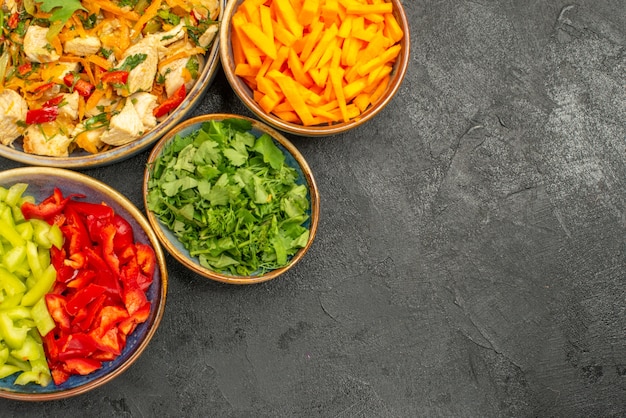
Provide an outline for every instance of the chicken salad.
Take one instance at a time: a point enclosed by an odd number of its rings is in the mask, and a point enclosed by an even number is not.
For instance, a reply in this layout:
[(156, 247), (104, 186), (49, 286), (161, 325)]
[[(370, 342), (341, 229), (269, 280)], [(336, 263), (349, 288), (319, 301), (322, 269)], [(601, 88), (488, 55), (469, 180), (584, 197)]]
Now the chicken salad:
[(18, 138), (25, 153), (63, 158), (78, 150), (94, 154), (135, 141), (154, 128), (181, 104), (199, 76), (204, 64), (204, 53), (212, 46), (218, 30), (219, 0), (2, 0), (0, 10), (0, 145), (12, 147)]

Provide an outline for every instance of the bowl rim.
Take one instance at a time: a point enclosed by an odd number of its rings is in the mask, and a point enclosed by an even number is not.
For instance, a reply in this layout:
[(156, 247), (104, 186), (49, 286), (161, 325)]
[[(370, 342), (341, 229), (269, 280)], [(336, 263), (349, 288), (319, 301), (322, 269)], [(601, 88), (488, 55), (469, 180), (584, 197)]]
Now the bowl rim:
[(226, 8), (220, 28), (220, 61), (225, 75), (232, 89), (247, 108), (266, 123), (282, 131), (301, 136), (317, 137), (322, 136), (331, 136), (339, 134), (361, 125), (372, 119), (385, 108), (398, 91), (406, 75), (410, 60), (410, 26), (403, 6), (400, 0), (389, 0), (393, 5), (394, 15), (404, 31), (404, 36), (399, 42), (402, 46), (400, 54), (393, 69), (390, 83), (382, 97), (375, 104), (368, 107), (359, 117), (349, 121), (326, 125), (306, 126), (285, 121), (271, 114), (266, 113), (253, 98), (249, 88), (242, 79), (234, 74), (232, 52), (230, 40), (230, 30), (232, 23), (232, 16), (235, 11), (244, 0), (230, 0)]
[(24, 401), (44, 401), (64, 399), (82, 394), (105, 384), (122, 374), (136, 361), (147, 347), (158, 328), (164, 314), (167, 296), (168, 280), (168, 275), (164, 252), (157, 237), (145, 216), (129, 199), (120, 192), (103, 182), (85, 174), (63, 168), (49, 167), (21, 167), (0, 171), (0, 181), (9, 180), (13, 175), (18, 174), (26, 177), (35, 174), (39, 175), (43, 174), (73, 181), (79, 180), (86, 185), (108, 196), (126, 211), (141, 227), (153, 247), (161, 280), (158, 304), (153, 304), (152, 309), (156, 309), (153, 322), (147, 331), (143, 339), (139, 341), (134, 350), (125, 361), (109, 373), (79, 386), (65, 390), (42, 393), (29, 393), (8, 391), (0, 388), (0, 398)]
[[(86, 154), (78, 156), (57, 157), (29, 154), (10, 145), (0, 145), (0, 156), (26, 165), (60, 168), (82, 169), (93, 168), (117, 163), (136, 155), (152, 145), (164, 134), (183, 119), (199, 104), (212, 83), (220, 64), (219, 47), (220, 37), (216, 36), (210, 50), (205, 53), (205, 67), (194, 85), (178, 108), (144, 136), (133, 142), (95, 154)], [(218, 0), (220, 7), (218, 22), (220, 26), (228, 0)]]
[[(295, 146), (279, 132), (261, 121), (245, 116), (226, 113), (214, 113), (201, 115), (191, 118), (180, 124), (161, 138), (153, 148), (148, 158), (144, 172), (143, 187), (144, 205), (148, 220), (164, 248), (179, 262), (185, 267), (197, 274), (215, 281), (228, 284), (245, 285), (261, 283), (275, 278), (289, 270), (301, 260), (311, 247), (317, 232), (320, 212), (320, 197), (318, 188), (311, 169), (304, 157)], [(163, 231), (166, 226), (161, 223), (153, 212), (149, 210), (147, 201), (148, 187), (151, 171), (151, 165), (161, 153), (168, 142), (180, 132), (196, 124), (212, 120), (222, 120), (231, 118), (236, 118), (251, 122), (254, 129), (266, 132), (289, 152), (300, 166), (308, 187), (311, 208), (309, 238), (305, 247), (299, 249), (286, 266), (268, 272), (262, 275), (254, 276), (242, 276), (223, 274), (206, 268), (193, 261), (182, 254), (165, 235)]]

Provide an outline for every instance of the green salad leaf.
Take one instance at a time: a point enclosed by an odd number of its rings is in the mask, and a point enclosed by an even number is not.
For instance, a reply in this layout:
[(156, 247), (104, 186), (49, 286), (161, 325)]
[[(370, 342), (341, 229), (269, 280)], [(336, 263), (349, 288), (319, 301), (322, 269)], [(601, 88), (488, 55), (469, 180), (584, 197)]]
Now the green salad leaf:
[(177, 135), (163, 150), (160, 156), (151, 164), (148, 184), (147, 207), (165, 225), (169, 228), (191, 255), (199, 259), (200, 264), (210, 269), (235, 275), (260, 274), (286, 265), (291, 257), (308, 242), (310, 231), (306, 224), (309, 218), (310, 205), (307, 188), (297, 171), (286, 163), (285, 155), (267, 133), (256, 137), (251, 131), (251, 122), (241, 119), (205, 122), (200, 129), (188, 135)]
[(81, 4), (80, 0), (42, 0), (37, 2), (41, 4), (41, 10), (48, 13), (53, 12), (49, 18), (50, 22), (55, 22), (59, 21), (63, 23), (67, 22), (76, 10), (86, 10)]

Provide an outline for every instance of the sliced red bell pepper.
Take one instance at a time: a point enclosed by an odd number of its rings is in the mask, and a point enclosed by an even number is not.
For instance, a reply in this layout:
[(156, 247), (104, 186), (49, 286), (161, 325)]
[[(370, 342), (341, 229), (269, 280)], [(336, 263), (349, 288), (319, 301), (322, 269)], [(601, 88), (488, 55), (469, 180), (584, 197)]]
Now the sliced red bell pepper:
[(55, 335), (55, 332), (51, 331), (46, 334), (46, 335), (42, 337), (43, 344), (45, 349), (48, 360), (54, 360), (54, 361), (58, 360), (58, 356), (59, 350)]
[(67, 288), (74, 289), (81, 289), (85, 287), (89, 284), (93, 282), (93, 281), (96, 276), (96, 274), (93, 270), (82, 269), (76, 270), (76, 274), (66, 283)]
[(89, 331), (92, 327), (104, 305), (107, 299), (107, 294), (101, 293), (84, 308), (77, 312), (77, 313), (72, 320), (72, 330), (79, 330), (85, 332)]
[(146, 291), (152, 282), (156, 263), (154, 251), (149, 245), (134, 242), (132, 226), (107, 206), (72, 200), (76, 195), (64, 198), (59, 190), (44, 201), (51, 207), (43, 205), (26, 208), (34, 217), (35, 211), (49, 223), (58, 223), (64, 236), (65, 243), (61, 249), (53, 247), (50, 254), (52, 264), (57, 268), (57, 279), (51, 293), (46, 296), (46, 305), (57, 326), (44, 339), (45, 351), (49, 353), (48, 362), (55, 383), (60, 384), (68, 379), (70, 375), (89, 373), (101, 367), (101, 362), (115, 359), (124, 349), (128, 335), (141, 323), (148, 319), (151, 311), (151, 302), (147, 299)]
[(131, 316), (146, 304), (148, 303), (148, 301), (145, 292), (138, 287), (132, 287), (123, 289), (122, 296), (124, 304), (128, 312)]
[(143, 273), (151, 278), (153, 276), (156, 266), (156, 257), (154, 251), (152, 247), (138, 242), (135, 246), (137, 250), (137, 260), (140, 268)]
[(131, 263), (137, 271), (139, 268), (137, 261), (137, 255), (136, 246), (131, 244), (132, 245), (127, 245), (121, 249), (116, 249), (116, 252), (120, 261), (121, 267), (125, 267)]
[(63, 365), (63, 369), (67, 372), (71, 374), (87, 375), (102, 367), (102, 363), (100, 361), (88, 358), (72, 358), (64, 361)]
[(94, 216), (99, 219), (104, 219), (108, 220), (114, 217), (114, 212), (112, 208), (106, 205), (74, 200), (70, 200), (67, 204), (79, 214), (86, 217), (90, 215)]
[(130, 317), (130, 316), (126, 309), (119, 305), (109, 305), (103, 307), (100, 311), (94, 325), (99, 328), (106, 329), (110, 328), (115, 327), (122, 321)]
[(63, 263), (65, 267), (66, 266), (75, 270), (81, 269), (85, 266), (87, 261), (84, 253), (80, 252), (75, 252), (69, 256), (71, 257), (65, 259)]
[(90, 332), (91, 337), (96, 341), (97, 347), (101, 351), (110, 353), (118, 355), (121, 354), (122, 346), (118, 337), (119, 333), (119, 329), (116, 327), (104, 328), (100, 327), (92, 330)]
[(64, 248), (57, 248), (53, 245), (50, 249), (51, 264), (53, 265), (57, 273), (57, 277), (56, 278), (57, 282), (66, 283), (72, 280), (75, 275), (77, 274), (75, 269), (65, 264), (65, 259), (66, 253)]
[(94, 85), (84, 80), (77, 76), (76, 77), (73, 73), (69, 73), (64, 76), (63, 80), (66, 86), (67, 86), (73, 91), (77, 91), (79, 95), (80, 95), (86, 98), (92, 94), (95, 89)]
[(50, 314), (54, 320), (57, 326), (63, 331), (69, 331), (71, 324), (71, 320), (65, 308), (66, 302), (66, 298), (59, 294), (49, 293), (45, 297), (46, 305)]
[[(116, 360), (115, 359), (119, 355), (111, 352), (107, 352), (102, 350), (98, 350), (89, 358), (103, 362)], [(120, 339), (120, 344), (125, 345), (123, 340)], [(119, 333), (118, 337), (123, 334)]]
[(130, 335), (134, 330), (138, 324), (145, 322), (148, 318), (150, 313), (151, 307), (151, 303), (149, 302), (144, 305), (128, 318), (124, 320), (119, 324), (119, 328), (121, 332), (125, 335)]
[(91, 335), (81, 332), (74, 332), (61, 339), (57, 340), (57, 344), (59, 348), (58, 359), (60, 361), (66, 361), (66, 360), (78, 357), (88, 357), (97, 350), (97, 343)]
[(186, 89), (184, 83), (173, 95), (164, 101), (154, 109), (153, 113), (155, 117), (159, 118), (167, 114), (178, 107), (182, 103), (186, 96)]
[(108, 289), (93, 283), (89, 283), (87, 286), (73, 293), (71, 297), (67, 299), (65, 308), (68, 314), (75, 317), (81, 310), (84, 311), (89, 303), (95, 300), (99, 296), (104, 294)]
[(41, 93), (45, 91), (49, 90), (56, 84), (52, 82), (50, 82), (39, 85), (38, 87), (34, 88), (33, 93)]
[(57, 106), (63, 101), (64, 97), (63, 95), (59, 95), (45, 102), (42, 107), (46, 107)]
[[(96, 274), (94, 281), (100, 284), (99, 282), (108, 283), (109, 279), (117, 282), (117, 278), (113, 273), (108, 264), (104, 259), (101, 252), (102, 249), (97, 247), (85, 247), (83, 251), (87, 257), (87, 263), (90, 269), (92, 269)], [(101, 284), (107, 288), (107, 291), (119, 289), (119, 285), (112, 286), (108, 286), (105, 284)]]
[(22, 214), (26, 219), (35, 218), (46, 220), (60, 213), (64, 208), (70, 198), (64, 198), (60, 189), (55, 187), (52, 195), (45, 199), (41, 203), (37, 204), (29, 202), (24, 202), (21, 207)]
[(51, 366), (51, 373), (53, 381), (56, 385), (60, 385), (62, 384), (69, 379), (70, 375), (71, 374), (61, 368), (60, 369), (60, 365), (55, 366)]
[(63, 295), (66, 290), (67, 290), (67, 286), (63, 283), (58, 281), (56, 281), (54, 285), (50, 291), (49, 290), (49, 294), (62, 295)]
[(113, 224), (108, 224), (101, 228), (100, 233), (100, 241), (102, 248), (102, 253), (103, 257), (110, 269), (114, 272), (117, 277), (120, 273), (120, 262), (114, 248), (114, 240), (116, 229)]
[(121, 269), (120, 274), (121, 279), (125, 286), (130, 288), (137, 287), (145, 292), (149, 287), (153, 280), (153, 276), (144, 274), (141, 270), (137, 262), (137, 258), (134, 258), (127, 260)]
[(129, 222), (122, 217), (117, 214), (115, 214), (111, 222), (115, 225), (116, 231), (114, 242), (114, 250), (119, 251), (127, 247), (133, 243), (134, 238), (134, 234), (133, 229)]
[(19, 23), (19, 14), (18, 12), (14, 12), (9, 18), (7, 22), (8, 27), (11, 29), (16, 29)]
[(121, 84), (126, 84), (130, 72), (121, 70), (113, 71), (107, 72), (102, 74), (101, 79), (102, 83)]
[(70, 257), (74, 254), (82, 252), (84, 248), (91, 247), (91, 241), (85, 224), (80, 216), (71, 208), (67, 208), (64, 212), (66, 219), (65, 224), (60, 227), (66, 239), (67, 251)]
[(25, 120), (26, 124), (40, 124), (55, 121), (59, 113), (59, 110), (57, 106), (51, 106), (49, 107), (44, 107), (37, 109), (31, 109), (27, 111), (26, 118)]
[(17, 68), (17, 72), (22, 76), (26, 75), (27, 74), (32, 71), (32, 64), (31, 62), (27, 62), (23, 64), (18, 66)]

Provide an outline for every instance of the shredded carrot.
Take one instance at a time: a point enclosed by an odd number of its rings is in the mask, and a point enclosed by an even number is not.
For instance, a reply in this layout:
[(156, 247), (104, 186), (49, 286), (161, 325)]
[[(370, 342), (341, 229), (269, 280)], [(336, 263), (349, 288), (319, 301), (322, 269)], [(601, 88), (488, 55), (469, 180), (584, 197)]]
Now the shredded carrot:
[(101, 89), (96, 89), (91, 95), (88, 99), (85, 104), (85, 112), (92, 110), (105, 95), (105, 91)]
[(98, 153), (98, 150), (95, 144), (88, 140), (87, 137), (88, 131), (83, 131), (76, 136), (75, 141), (76, 144), (83, 149), (92, 154), (94, 154)]
[(105, 0), (90, 0), (93, 4), (98, 6), (102, 10), (109, 12), (119, 17), (123, 17), (132, 21), (137, 21), (141, 18), (137, 13), (131, 10), (126, 10), (118, 6), (112, 2)]
[(111, 62), (97, 55), (91, 55), (87, 57), (87, 61), (88, 61), (102, 68), (103, 69), (108, 70), (112, 68), (112, 66)]
[(80, 61), (89, 79), (89, 81), (92, 85), (96, 85), (97, 83), (94, 76), (90, 63), (85, 59), (83, 59)]
[(384, 0), (244, 0), (239, 6), (232, 19), (233, 53), (236, 66), (235, 73), (244, 80), (253, 91), (253, 96), (263, 110), (291, 122), (307, 125), (348, 121), (357, 117), (380, 98), (389, 83), (394, 63), (402, 48), (399, 41), (405, 36), (393, 13), (393, 4)]
[(161, 0), (153, 0), (150, 5), (136, 22), (131, 31), (131, 36), (134, 37), (138, 35), (141, 31), (146, 23), (150, 20), (155, 17), (161, 5)]
[(161, 69), (168, 65), (177, 60), (195, 55), (202, 54), (204, 51), (204, 49), (200, 47), (196, 47), (194, 48), (190, 48), (176, 53), (171, 56), (166, 58), (162, 60), (158, 63), (158, 68)]

